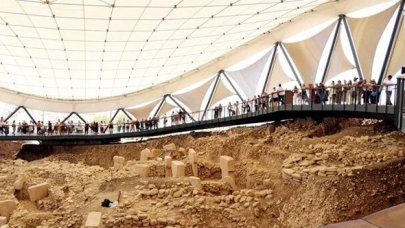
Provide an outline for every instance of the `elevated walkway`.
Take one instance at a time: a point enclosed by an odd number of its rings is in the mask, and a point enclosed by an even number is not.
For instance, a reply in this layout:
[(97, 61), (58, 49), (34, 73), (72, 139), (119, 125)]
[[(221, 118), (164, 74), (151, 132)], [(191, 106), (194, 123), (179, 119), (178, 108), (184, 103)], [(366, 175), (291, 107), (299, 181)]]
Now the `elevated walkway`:
[(309, 117), (318, 120), (327, 117), (340, 117), (367, 118), (395, 121), (395, 106), (383, 106), (367, 104), (357, 105), (329, 105), (313, 104), (311, 105), (283, 105), (244, 114), (227, 117), (193, 122), (161, 128), (134, 132), (107, 134), (97, 134), (99, 135), (90, 134), (86, 135), (82, 134), (60, 135), (18, 135), (0, 136), (0, 140), (36, 140), (43, 144), (69, 145), (70, 144), (101, 144), (118, 142), (123, 138), (134, 138), (149, 137), (169, 134), (192, 131), (221, 127), (233, 126), (246, 124), (285, 120), (299, 118), (305, 118)]

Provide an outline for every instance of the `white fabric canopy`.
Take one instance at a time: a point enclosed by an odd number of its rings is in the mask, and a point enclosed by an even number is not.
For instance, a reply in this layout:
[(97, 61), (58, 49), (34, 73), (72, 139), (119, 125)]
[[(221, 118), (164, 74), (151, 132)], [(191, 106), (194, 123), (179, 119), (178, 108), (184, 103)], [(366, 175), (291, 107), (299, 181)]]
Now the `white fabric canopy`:
[(227, 88), (223, 82), (224, 81), (220, 78), (219, 82), (218, 83), (217, 87), (214, 91), (214, 95), (213, 96), (210, 104), (211, 106), (224, 99), (228, 97), (232, 96), (236, 94), (235, 91), (231, 91), (231, 90)]
[(267, 70), (265, 67), (273, 50), (268, 51), (265, 55), (249, 66), (243, 69), (236, 71), (226, 71), (226, 75), (227, 73), (238, 85), (247, 97), (251, 98), (258, 93), (257, 92), (258, 83), (260, 79), (263, 72)]
[(351, 69), (352, 69), (356, 67), (349, 61), (344, 53), (344, 52), (342, 44), (341, 35), (338, 36), (337, 42), (333, 50), (332, 49), (332, 54), (328, 70), (323, 82), (326, 82), (339, 74)]
[(284, 71), (284, 70), (279, 59), (278, 53), (276, 53), (276, 58), (275, 56), (274, 64), (271, 70), (268, 81), (266, 87), (265, 91), (266, 93), (270, 93), (273, 92), (273, 88), (275, 87), (277, 88), (279, 83), (280, 84), (286, 83), (288, 82), (296, 80), (292, 78)]
[(314, 83), (315, 81), (316, 75), (320, 60), (325, 49), (327, 41), (330, 36), (333, 29), (336, 25), (336, 21), (318, 33), (311, 37), (305, 40), (293, 43), (283, 43), (295, 64), (301, 76), (304, 83)]
[(375, 15), (369, 17), (363, 18), (347, 18), (348, 23), (352, 34), (353, 40), (355, 44), (364, 78), (367, 80), (371, 80), (374, 59), (376, 52), (377, 46), (380, 40), (382, 35), (386, 28), (388, 23), (398, 8), (398, 4), (394, 4), (394, 5), (383, 11)]
[(402, 16), (402, 21), (400, 25), (401, 25), (396, 42), (394, 48), (389, 66), (387, 71), (387, 75), (392, 75), (396, 74), (401, 67), (405, 65), (405, 22), (403, 17)]
[[(296, 11), (292, 11), (291, 16), (280, 18), (266, 22), (269, 27), (262, 27), (258, 30), (254, 27), (255, 32), (251, 33), (252, 25), (250, 24), (243, 28), (248, 30), (249, 36), (244, 39), (237, 38), (234, 34), (230, 33), (225, 35), (233, 40), (237, 40), (237, 43), (232, 48), (227, 47), (225, 52), (223, 43), (228, 44), (230, 40), (224, 39), (222, 43), (215, 45), (210, 45), (216, 53), (209, 56), (202, 54), (201, 57), (204, 61), (199, 61), (189, 66), (183, 74), (177, 73), (178, 77), (173, 78), (163, 82), (153, 80), (156, 76), (149, 78), (154, 84), (147, 88), (138, 90), (134, 92), (125, 90), (118, 86), (113, 87), (121, 93), (128, 92), (124, 95), (120, 95), (104, 98), (98, 98), (82, 100), (68, 98), (64, 99), (48, 98), (38, 95), (32, 95), (31, 91), (33, 87), (29, 86), (19, 85), (24, 92), (16, 92), (13, 87), (6, 86), (6, 84), (0, 84), (0, 100), (17, 106), (24, 106), (29, 108), (53, 112), (64, 112), (68, 113), (74, 111), (80, 113), (97, 112), (114, 110), (119, 108), (130, 107), (161, 98), (166, 94), (171, 94), (193, 84), (210, 77), (221, 69), (225, 69), (246, 58), (267, 48), (271, 48), (276, 41), (284, 40), (289, 37), (307, 30), (324, 22), (332, 20), (342, 14), (346, 14), (352, 12), (382, 3), (390, 2), (391, 0), (342, 0), (338, 1), (332, 1), (328, 4), (322, 5), (312, 12), (308, 11), (308, 7), (303, 7)], [(9, 3), (15, 5), (22, 1), (7, 0), (7, 3), (2, 4), (2, 10), (6, 11)], [(11, 85), (14, 79), (15, 78), (1, 77), (2, 83), (8, 83), (7, 85)], [(181, 50), (189, 53), (194, 43)], [(174, 66), (173, 72), (179, 69), (184, 72), (183, 66)], [(59, 83), (70, 86), (64, 80), (55, 80)], [(113, 57), (108, 48), (105, 56)], [(126, 80), (119, 80), (115, 83), (121, 83), (125, 86)], [(150, 29), (152, 26), (147, 26), (142, 22), (145, 29)], [(30, 81), (35, 80), (42, 80), (37, 78), (30, 78)], [(305, 1), (293, 1), (301, 3), (305, 5)], [(12, 40), (13, 45), (21, 45)], [(145, 66), (138, 61), (137, 66)], [(50, 84), (53, 80), (43, 80)], [(73, 85), (82, 86), (81, 82)], [(99, 55), (87, 55), (90, 57), (95, 57)], [(111, 83), (110, 81), (104, 81), (107, 85)], [(190, 56), (183, 59), (194, 59)], [(51, 42), (47, 42), (48, 46), (52, 46)], [(262, 33), (265, 31), (271, 31), (271, 33)], [(106, 31), (105, 25), (101, 30)], [(138, 20), (129, 20), (134, 23)], [(101, 24), (95, 23), (93, 27)], [(286, 1), (280, 5), (286, 5)], [(135, 58), (132, 54), (129, 58)], [(290, 22), (291, 17), (295, 19)], [(98, 87), (94, 93), (97, 94)], [(30, 46), (27, 50), (33, 49)], [(11, 31), (6, 29), (1, 31)], [(185, 39), (184, 36), (179, 41)], [(13, 53), (18, 53), (19, 49)], [(110, 74), (104, 70), (105, 74)], [(124, 75), (129, 76), (124, 71)], [(148, 54), (145, 50), (144, 55)], [(70, 25), (79, 25), (77, 23)], [(220, 30), (222, 35), (223, 30), (217, 29)], [(105, 36), (96, 36), (99, 38)], [(179, 59), (174, 57), (170, 59)], [(154, 63), (160, 67), (157, 62)], [(101, 40), (101, 44), (105, 41)], [(71, 95), (68, 91), (68, 96)]]
[(162, 105), (161, 109), (158, 113), (157, 116), (161, 116), (171, 110), (177, 107), (177, 106), (171, 104), (166, 101), (168, 100), (165, 100), (163, 105)]
[(149, 103), (143, 106), (130, 109), (125, 109), (136, 118), (139, 120), (143, 119), (147, 119), (151, 114), (152, 110), (163, 100), (161, 99), (160, 99)]
[(188, 107), (192, 112), (199, 111), (202, 109), (202, 104), (204, 97), (208, 90), (211, 85), (215, 79), (215, 77), (213, 77), (213, 78), (204, 83), (200, 86), (190, 91), (180, 94), (173, 94), (172, 96), (180, 101)]

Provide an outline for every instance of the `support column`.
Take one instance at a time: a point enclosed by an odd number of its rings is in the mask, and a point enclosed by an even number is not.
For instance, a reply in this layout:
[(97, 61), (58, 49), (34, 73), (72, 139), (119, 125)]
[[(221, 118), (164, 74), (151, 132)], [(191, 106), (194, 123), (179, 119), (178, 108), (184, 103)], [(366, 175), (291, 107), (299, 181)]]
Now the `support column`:
[(83, 119), (85, 118), (82, 118), (79, 114), (75, 112), (71, 112), (66, 118), (61, 121), (61, 123), (63, 123), (69, 119), (72, 115), (75, 115), (85, 123), (88, 123)]
[(350, 46), (355, 62), (355, 63), (359, 77), (362, 81), (364, 78), (362, 70), (359, 59), (357, 53), (352, 36), (351, 31), (347, 22), (346, 17), (347, 16), (342, 16), (342, 20), (345, 27), (347, 36), (349, 41)]
[(200, 120), (203, 120), (211, 102), (214, 94), (217, 88), (220, 77), (220, 72), (217, 74), (217, 78), (215, 79), (214, 86), (209, 97), (207, 104), (203, 112), (203, 115), (202, 115)]
[(160, 103), (153, 116), (153, 118), (156, 117), (162, 107), (165, 102), (168, 95), (166, 95), (168, 94), (164, 95)]
[(241, 103), (243, 100), (243, 98), (238, 91), (231, 81), (228, 77), (228, 76), (223, 69), (222, 71), (221, 69), (220, 74), (222, 73), (231, 86), (236, 93), (240, 99)]
[(337, 42), (339, 37), (341, 25), (344, 16), (340, 14), (339, 18), (336, 28), (332, 43), (330, 51), (328, 55), (328, 56), (321, 82), (324, 83), (326, 77), (330, 67), (330, 64), (333, 53), (336, 47)]
[(117, 109), (115, 113), (109, 122), (110, 123), (112, 123), (120, 111), (122, 111), (128, 118), (128, 119), (132, 120), (132, 117), (122, 108), (118, 108), (120, 109)]
[(276, 57), (277, 53), (278, 45), (279, 47), (279, 43), (278, 41), (275, 45), (273, 55), (270, 63), (269, 68), (266, 75), (266, 79), (263, 86), (262, 93), (264, 93), (266, 91), (268, 82), (269, 82), (271, 75), (271, 74), (273, 70)]
[(381, 72), (378, 81), (378, 85), (381, 85), (382, 81), (384, 78), (387, 72), (392, 56), (395, 44), (396, 44), (398, 35), (402, 24), (403, 19), (402, 12), (404, 10), (405, 0), (402, 0), (399, 7), (396, 18), (395, 23), (392, 34), (390, 39), (389, 44), (384, 60)]
[(194, 122), (196, 122), (196, 120), (189, 114), (190, 113), (186, 111), (184, 107), (177, 102), (171, 95), (168, 95), (168, 99), (169, 98), (180, 108), (181, 108), (184, 113), (186, 113), (189, 118)]
[(280, 42), (279, 44), (280, 48), (282, 51), (288, 63), (288, 64), (292, 71), (296, 80), (298, 83), (302, 83), (302, 82), (299, 77), (297, 72), (294, 67), (293, 62), (292, 64), (291, 60), (287, 54), (287, 52), (284, 47), (282, 43)]
[(16, 108), (10, 115), (6, 117), (4, 121), (7, 121), (21, 109), (23, 109), (32, 121), (36, 124), (37, 124), (37, 123), (28, 110), (23, 106), (20, 106)]

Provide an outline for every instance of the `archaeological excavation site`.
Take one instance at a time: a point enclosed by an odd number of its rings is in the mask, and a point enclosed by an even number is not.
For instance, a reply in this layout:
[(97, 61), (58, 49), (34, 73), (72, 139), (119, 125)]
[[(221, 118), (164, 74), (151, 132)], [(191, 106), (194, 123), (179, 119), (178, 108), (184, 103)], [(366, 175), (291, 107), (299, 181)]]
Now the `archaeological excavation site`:
[[(270, 123), (252, 127), (237, 127), (224, 130), (189, 133), (122, 144), (60, 146), (4, 141), (0, 145), (0, 227), (67, 227), (263, 227), (286, 228), (335, 226), (330, 224), (351, 221), (371, 221), (366, 216), (405, 202), (405, 136), (383, 121), (340, 118), (328, 118), (319, 122), (309, 119), (299, 119), (291, 121)], [(358, 226), (342, 226), (343, 227), (380, 227), (380, 226)]]

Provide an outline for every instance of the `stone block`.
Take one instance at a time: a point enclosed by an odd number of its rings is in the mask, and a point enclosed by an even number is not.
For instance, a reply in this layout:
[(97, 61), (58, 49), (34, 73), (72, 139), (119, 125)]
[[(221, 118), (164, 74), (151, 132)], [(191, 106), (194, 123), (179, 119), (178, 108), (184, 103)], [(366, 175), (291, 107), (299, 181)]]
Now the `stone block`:
[(151, 151), (147, 148), (143, 150), (142, 149), (140, 156), (140, 161), (147, 161), (151, 156)]
[(200, 178), (196, 177), (189, 177), (189, 181), (191, 185), (195, 188), (201, 189), (202, 187)]
[(8, 224), (7, 223), (7, 217), (3, 216), (0, 216), (0, 226)]
[(172, 167), (171, 165), (172, 172), (172, 176), (176, 178), (179, 177), (184, 177), (185, 175), (185, 166), (183, 162), (179, 161), (172, 161)]
[(27, 180), (27, 176), (24, 174), (20, 175), (19, 175), (14, 183), (14, 186), (15, 190), (21, 190), (23, 189), (25, 184)]
[(6, 175), (0, 175), (0, 181), (6, 181), (8, 178)]
[(113, 159), (114, 163), (125, 163), (125, 158), (121, 156), (114, 156)]
[(113, 158), (114, 164), (114, 168), (117, 169), (122, 169), (125, 165), (125, 158), (121, 156), (114, 156)]
[(137, 174), (141, 177), (148, 177), (149, 175), (149, 165), (145, 164), (136, 164), (135, 166), (135, 170), (136, 174)]
[(160, 149), (152, 149), (151, 152), (150, 157), (154, 158), (159, 156), (162, 155), (163, 151)]
[(30, 200), (34, 202), (41, 199), (46, 197), (47, 195), (48, 197), (48, 190), (50, 186), (48, 183), (43, 183), (37, 185), (31, 186), (28, 188), (28, 192)]
[(172, 175), (171, 166), (170, 168), (166, 167), (165, 168), (165, 177), (172, 177)]
[(192, 162), (192, 164), (197, 162), (197, 154), (195, 150), (193, 149), (189, 149), (188, 154), (189, 152), (189, 160), (191, 164)]
[(7, 224), (5, 225), (0, 226), (0, 228), (9, 228), (9, 226)]
[(235, 171), (235, 161), (232, 157), (228, 156), (220, 156), (220, 166), (222, 174), (222, 177), (228, 176)]
[(197, 177), (198, 175), (198, 167), (196, 163), (192, 163), (192, 168), (193, 176)]
[(166, 145), (163, 147), (163, 150), (166, 152), (172, 152), (177, 150), (177, 148), (175, 144), (173, 143)]
[(90, 212), (87, 217), (86, 223), (85, 226), (87, 228), (97, 228), (101, 227), (102, 221), (101, 223), (102, 218), (101, 216), (101, 212)]
[(236, 190), (237, 188), (233, 177), (229, 176), (226, 176), (222, 178), (222, 181), (228, 184), (232, 187), (233, 190)]
[(165, 163), (165, 167), (171, 167), (172, 163), (172, 158), (169, 156), (165, 156), (164, 159)]
[(0, 201), (0, 216), (2, 216), (9, 217), (13, 211), (17, 208), (17, 203), (15, 201), (11, 200), (3, 200), (5, 201)]

